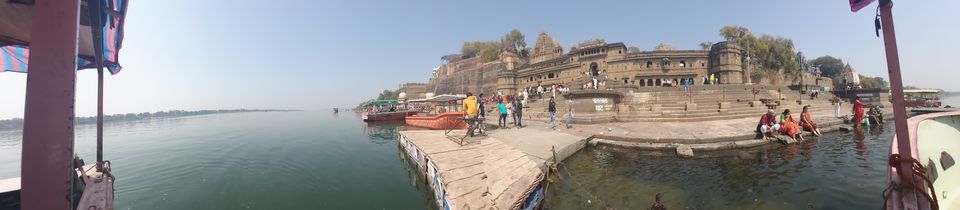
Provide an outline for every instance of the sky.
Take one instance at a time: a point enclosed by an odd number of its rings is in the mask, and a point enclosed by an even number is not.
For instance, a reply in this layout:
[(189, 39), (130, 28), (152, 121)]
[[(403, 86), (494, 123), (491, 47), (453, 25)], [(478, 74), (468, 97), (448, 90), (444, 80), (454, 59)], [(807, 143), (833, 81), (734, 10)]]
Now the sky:
[[(847, 0), (772, 1), (768, 0), (717, 1), (479, 1), (311, 0), (261, 1), (245, 0), (166, 1), (132, 0), (129, 6), (124, 44), (119, 58), (124, 70), (105, 79), (105, 114), (183, 109), (276, 108), (326, 110), (332, 107), (351, 107), (375, 96), (384, 89), (395, 89), (405, 82), (426, 82), (433, 68), (441, 64), (441, 55), (457, 53), (464, 41), (497, 40), (512, 29), (518, 29), (526, 35), (528, 47), (533, 47), (537, 33), (545, 30), (566, 48), (588, 39), (598, 38), (650, 50), (659, 43), (668, 43), (679, 49), (698, 49), (698, 43), (723, 41), (717, 32), (725, 25), (743, 25), (756, 34), (777, 35), (792, 39), (796, 47), (809, 58), (830, 55), (848, 61), (862, 75), (887, 77), (882, 38), (875, 37), (873, 23), (877, 2), (857, 13), (850, 12)], [(894, 15), (904, 83), (910, 85), (960, 91), (960, 72), (955, 61), (960, 42), (960, 0), (927, 0), (923, 1), (895, 1)], [(0, 77), (0, 119), (22, 117), (27, 75), (7, 72)], [(93, 116), (96, 110), (96, 71), (78, 71), (76, 110), (78, 116)]]

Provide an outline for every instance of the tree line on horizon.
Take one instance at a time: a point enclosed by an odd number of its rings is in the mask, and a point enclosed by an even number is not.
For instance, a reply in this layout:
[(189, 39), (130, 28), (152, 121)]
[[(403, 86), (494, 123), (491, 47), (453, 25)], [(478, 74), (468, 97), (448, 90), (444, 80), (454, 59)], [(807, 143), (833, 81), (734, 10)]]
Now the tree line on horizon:
[[(176, 110), (153, 112), (132, 113), (122, 114), (104, 115), (104, 123), (112, 122), (131, 121), (159, 118), (167, 118), (191, 116), (201, 115), (233, 113), (248, 112), (274, 112), (297, 111), (301, 110), (277, 109), (220, 109), (218, 110), (200, 110), (192, 111)], [(23, 125), (23, 118), (11, 118), (13, 119), (0, 120), (0, 130), (8, 130), (21, 129)], [(75, 117), (74, 124), (76, 125), (89, 124), (95, 124), (97, 120), (96, 116), (91, 116), (87, 117)]]

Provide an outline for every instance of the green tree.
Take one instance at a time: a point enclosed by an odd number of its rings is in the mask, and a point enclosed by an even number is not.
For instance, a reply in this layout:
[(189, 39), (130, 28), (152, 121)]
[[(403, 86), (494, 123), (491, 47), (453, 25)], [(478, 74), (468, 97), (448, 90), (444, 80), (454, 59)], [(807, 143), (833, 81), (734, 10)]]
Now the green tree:
[(465, 42), (461, 48), (461, 56), (465, 59), (479, 56), (485, 62), (498, 60), (502, 50), (507, 49), (512, 51), (517, 50), (517, 45), (520, 45), (520, 49), (519, 56), (527, 56), (525, 39), (524, 35), (518, 30), (515, 29), (505, 35), (498, 41), (479, 41)]
[(501, 44), (502, 48), (511, 50), (517, 53), (521, 56), (526, 56), (527, 52), (526, 51), (526, 46), (525, 37), (518, 29), (514, 29), (501, 38)]
[(702, 51), (703, 50), (710, 50), (711, 48), (714, 43), (712, 42), (701, 42), (699, 45)]
[(889, 87), (889, 82), (887, 82), (885, 78), (881, 77), (874, 77), (873, 80), (875, 84), (876, 84), (878, 88), (885, 88)]
[(380, 100), (390, 99), (394, 99), (398, 98), (399, 91), (384, 90), (383, 92), (378, 95), (377, 99)]
[[(751, 57), (751, 62), (759, 63), (764, 68), (772, 70), (784, 69), (787, 70), (794, 70), (798, 68), (798, 63), (795, 58), (796, 54), (794, 50), (794, 45), (791, 39), (764, 34), (757, 37), (745, 27), (732, 25), (721, 28), (719, 34), (727, 41), (736, 43), (742, 47), (747, 55), (743, 58)], [(748, 62), (743, 62), (745, 66)]]
[(753, 38), (752, 34), (746, 27), (733, 25), (723, 26), (720, 31), (720, 35), (727, 41), (742, 42)]
[(659, 43), (655, 48), (656, 51), (672, 51), (674, 50), (673, 46), (665, 43)]
[(825, 77), (833, 77), (838, 74), (843, 70), (845, 64), (842, 60), (828, 55), (826, 56), (822, 56), (815, 59), (810, 62), (812, 67), (817, 67), (821, 70), (821, 75)]

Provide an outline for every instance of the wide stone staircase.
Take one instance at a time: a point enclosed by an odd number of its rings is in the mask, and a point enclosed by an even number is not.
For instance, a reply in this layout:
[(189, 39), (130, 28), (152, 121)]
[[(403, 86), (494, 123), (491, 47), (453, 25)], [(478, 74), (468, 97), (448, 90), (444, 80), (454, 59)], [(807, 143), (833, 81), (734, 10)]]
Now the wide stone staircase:
[[(798, 118), (803, 106), (809, 105), (811, 113), (830, 113), (833, 108), (829, 100), (834, 97), (828, 93), (821, 93), (818, 99), (810, 100), (809, 95), (800, 95), (799, 91), (791, 90), (784, 86), (742, 85), (710, 85), (706, 86), (692, 86), (689, 91), (684, 91), (684, 87), (645, 87), (635, 92), (626, 93), (620, 103), (617, 112), (614, 116), (585, 113), (574, 113), (574, 123), (589, 123), (610, 121), (611, 116), (613, 121), (627, 122), (631, 121), (652, 122), (691, 122), (758, 117), (768, 109), (774, 109), (778, 114), (785, 109), (790, 109), (794, 116)], [(529, 101), (524, 112), (524, 120), (547, 120), (549, 116), (546, 112), (547, 99)], [(557, 122), (562, 122), (566, 120), (566, 103), (564, 98), (558, 94), (557, 100)], [(757, 95), (754, 94), (753, 88), (757, 88)]]

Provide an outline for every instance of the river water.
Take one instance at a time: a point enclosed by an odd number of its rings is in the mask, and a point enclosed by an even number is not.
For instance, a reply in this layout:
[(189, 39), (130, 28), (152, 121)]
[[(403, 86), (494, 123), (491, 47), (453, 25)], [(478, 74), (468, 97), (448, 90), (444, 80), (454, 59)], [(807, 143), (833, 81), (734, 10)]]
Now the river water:
[[(434, 209), (429, 192), (401, 158), (395, 139), (396, 132), (405, 128), (402, 124), (365, 124), (352, 113), (331, 114), (327, 112), (271, 112), (267, 113), (238, 113), (111, 123), (105, 126), (105, 158), (112, 161), (117, 179), (116, 209)], [(711, 154), (714, 158), (687, 159), (670, 156), (650, 156), (638, 151), (616, 151), (588, 148), (575, 154), (562, 164), (559, 182), (549, 188), (547, 204), (553, 209), (637, 209), (650, 207), (656, 193), (663, 193), (663, 200), (669, 209), (845, 209), (878, 209), (885, 175), (883, 166), (893, 127), (876, 128), (864, 133), (831, 133), (821, 139), (802, 145), (761, 147), (747, 151)], [(20, 131), (0, 131), (0, 179), (19, 176)], [(76, 128), (76, 152), (89, 163), (95, 159), (95, 126), (84, 125)]]

